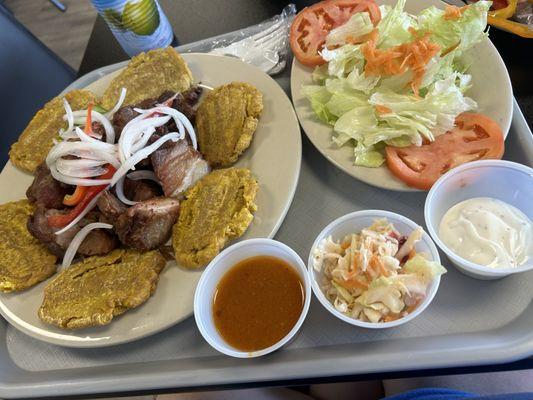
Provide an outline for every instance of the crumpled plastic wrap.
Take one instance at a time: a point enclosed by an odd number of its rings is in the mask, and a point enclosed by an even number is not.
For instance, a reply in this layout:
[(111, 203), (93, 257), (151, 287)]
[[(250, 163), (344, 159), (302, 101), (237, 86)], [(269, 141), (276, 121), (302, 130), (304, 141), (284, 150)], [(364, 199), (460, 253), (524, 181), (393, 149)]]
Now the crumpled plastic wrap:
[(245, 62), (255, 65), (271, 75), (281, 72), (285, 68), (290, 49), (288, 36), (290, 27), (296, 13), (296, 8), (295, 4), (288, 4), (281, 13), (256, 25), (201, 41), (186, 47), (186, 52), (194, 52), (220, 54), (237, 57)]

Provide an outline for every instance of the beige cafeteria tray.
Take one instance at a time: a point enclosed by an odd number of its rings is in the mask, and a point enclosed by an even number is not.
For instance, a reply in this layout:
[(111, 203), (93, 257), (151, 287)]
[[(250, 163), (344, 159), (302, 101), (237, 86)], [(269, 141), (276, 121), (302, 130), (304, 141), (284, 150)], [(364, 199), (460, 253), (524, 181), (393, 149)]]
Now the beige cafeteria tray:
[[(437, 296), (427, 310), (411, 323), (389, 330), (370, 331), (351, 326), (333, 317), (313, 299), (309, 313), (301, 332), (291, 344), (282, 350), (260, 359), (232, 359), (216, 352), (201, 337), (192, 318), (156, 335), (128, 344), (99, 349), (82, 349), (64, 348), (37, 341), (16, 330), (0, 318), (0, 398), (59, 396), (157, 389), (194, 387), (407, 370), (488, 364), (508, 362), (533, 355), (533, 271), (495, 281), (478, 281), (462, 275), (440, 254), (449, 272), (444, 276)], [(424, 226), (423, 207), (426, 193), (418, 192), (401, 193), (379, 189), (353, 179), (333, 166), (304, 138), (300, 180), (292, 206), (275, 238), (293, 247), (305, 261), (315, 237), (328, 222), (350, 211), (373, 208), (393, 211), (404, 215)], [(524, 117), (515, 102), (513, 123), (507, 140), (505, 158), (529, 165), (533, 164), (533, 138)], [(119, 67), (121, 63), (94, 71), (74, 83), (71, 87), (82, 87)], [(276, 78), (277, 82), (289, 93), (289, 67)]]

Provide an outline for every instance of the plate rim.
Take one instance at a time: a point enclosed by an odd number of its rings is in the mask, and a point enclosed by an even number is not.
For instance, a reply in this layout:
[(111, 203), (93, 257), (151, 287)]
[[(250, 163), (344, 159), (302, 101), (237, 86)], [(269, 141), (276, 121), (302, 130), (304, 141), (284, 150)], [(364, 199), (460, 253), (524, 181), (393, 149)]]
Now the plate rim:
[[(3, 295), (16, 296), (17, 292), (11, 293), (0, 293), (0, 313), (12, 327), (35, 339), (43, 342), (68, 348), (101, 348), (119, 345), (133, 342), (157, 334), (178, 324), (191, 317), (194, 311), (192, 306), (190, 312), (178, 319), (170, 323), (162, 325), (156, 329), (144, 332), (138, 335), (114, 340), (112, 336), (94, 339), (82, 338), (78, 340), (56, 338), (64, 334), (48, 331), (30, 324), (19, 318), (10, 311), (3, 302)], [(293, 119), (297, 146), (297, 150), (294, 155), (296, 170), (288, 192), (287, 200), (267, 238), (272, 239), (282, 225), (291, 206), (298, 186), (301, 171), (302, 155), (302, 136), (298, 118), (291, 100), (288, 95), (274, 79), (259, 68), (232, 57), (203, 53), (180, 53), (189, 64), (188, 57), (208, 58), (221, 57), (232, 62), (246, 65), (260, 73), (274, 84), (275, 89), (281, 95), (280, 99), (287, 102), (288, 107), (284, 107), (288, 112), (287, 116)], [(111, 65), (105, 66), (81, 76), (61, 91), (59, 95), (71, 90), (83, 88), (120, 70), (124, 69), (126, 62), (122, 61)], [(82, 87), (77, 87), (76, 82), (85, 80), (91, 74), (97, 75), (95, 80)], [(117, 69), (103, 75), (98, 74), (100, 70), (115, 66), (120, 65)], [(81, 332), (83, 335), (83, 329), (79, 330), (65, 330), (65, 332), (72, 333)], [(1, 174), (12, 161), (8, 159), (2, 170)], [(45, 283), (48, 279), (40, 283)], [(13, 165), (15, 169), (20, 170)], [(30, 290), (35, 287), (26, 289)]]

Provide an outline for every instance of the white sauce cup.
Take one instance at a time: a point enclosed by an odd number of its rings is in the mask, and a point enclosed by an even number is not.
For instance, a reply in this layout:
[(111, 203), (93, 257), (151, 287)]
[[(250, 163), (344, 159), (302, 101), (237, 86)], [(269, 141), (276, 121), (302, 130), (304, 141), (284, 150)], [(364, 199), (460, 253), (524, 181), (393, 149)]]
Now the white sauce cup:
[(533, 221), (533, 169), (524, 165), (504, 160), (482, 160), (464, 164), (451, 170), (438, 179), (429, 192), (426, 199), (424, 212), (426, 225), (431, 236), (438, 246), (447, 256), (452, 263), (463, 273), (474, 278), (486, 280), (501, 278), (514, 273), (524, 272), (533, 269), (533, 259), (520, 266), (513, 268), (493, 268), (477, 264), (460, 257), (444, 244), (438, 235), (440, 223), (443, 217), (451, 207), (465, 200), (480, 197), (489, 197), (503, 201), (515, 207), (524, 213), (529, 219)]

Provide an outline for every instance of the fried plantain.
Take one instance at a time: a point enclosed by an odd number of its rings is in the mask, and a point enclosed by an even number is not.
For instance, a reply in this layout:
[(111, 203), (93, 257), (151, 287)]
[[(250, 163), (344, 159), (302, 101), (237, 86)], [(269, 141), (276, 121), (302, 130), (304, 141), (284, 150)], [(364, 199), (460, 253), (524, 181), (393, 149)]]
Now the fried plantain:
[(19, 291), (30, 287), (48, 278), (56, 272), (56, 256), (52, 255), (40, 242), (29, 233), (26, 226), (29, 217), (33, 212), (33, 206), (26, 200), (15, 201), (0, 206), (0, 247), (0, 291), (5, 292)]
[(172, 241), (177, 262), (181, 265), (190, 268), (196, 268), (205, 265), (219, 253), (229, 239), (240, 237), (246, 230), (253, 219), (253, 214), (257, 208), (254, 202), (258, 186), (250, 171), (246, 169), (229, 168), (214, 171), (204, 177), (185, 193), (185, 199), (181, 204), (181, 210), (178, 222), (174, 225)]
[(177, 92), (183, 92), (190, 88), (193, 80), (192, 73), (184, 60), (178, 52), (172, 47), (166, 47), (168, 48), (152, 50), (145, 53), (141, 53), (131, 59), (126, 68), (116, 77), (112, 81), (102, 97), (101, 104), (104, 108), (109, 109), (114, 107), (119, 98), (122, 88), (125, 87), (127, 91), (123, 106), (139, 103), (141, 101), (150, 98), (157, 98), (166, 90)]
[(143, 253), (130, 249), (117, 249), (104, 256), (93, 256), (75, 264), (63, 271), (47, 285), (44, 291), (44, 298), (38, 314), (42, 321), (65, 329), (76, 329), (109, 324), (114, 317), (142, 304), (152, 295), (156, 288), (160, 273), (165, 265), (165, 260), (159, 251), (152, 251)]
[(198, 138), (200, 150), (206, 159), (214, 166), (228, 166), (235, 162), (240, 155), (248, 148), (258, 124), (258, 120), (263, 110), (262, 94), (254, 87), (246, 83), (234, 82), (215, 89), (207, 95), (206, 99), (200, 104), (196, 117)]
[(33, 173), (36, 169), (45, 159), (53, 144), (53, 139), (57, 137), (59, 132), (60, 128), (67, 128), (67, 123), (62, 119), (65, 114), (62, 98), (65, 97), (73, 110), (78, 110), (87, 108), (88, 104), (96, 100), (94, 94), (86, 90), (74, 90), (62, 96), (56, 97), (48, 102), (33, 118), (20, 136), (17, 142), (12, 145), (9, 154), (11, 162), (16, 166), (28, 172)]

